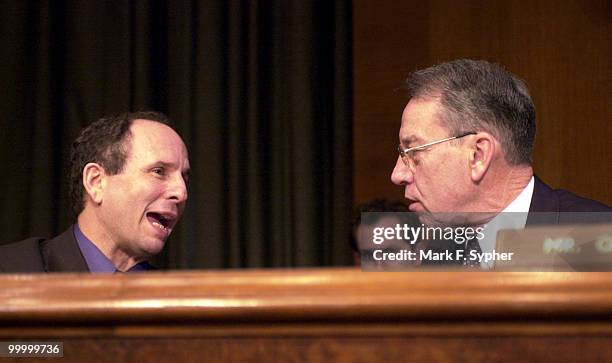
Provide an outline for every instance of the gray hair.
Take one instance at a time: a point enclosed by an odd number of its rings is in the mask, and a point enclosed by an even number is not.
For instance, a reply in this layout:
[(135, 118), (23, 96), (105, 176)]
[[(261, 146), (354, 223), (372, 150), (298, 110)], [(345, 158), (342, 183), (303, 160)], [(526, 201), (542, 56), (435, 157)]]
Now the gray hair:
[(444, 110), (441, 118), (443, 123), (455, 136), (468, 131), (485, 131), (491, 133), (501, 143), (507, 162), (512, 165), (531, 164), (536, 128), (536, 119), (534, 105), (524, 82), (505, 70), (502, 66), (484, 61), (461, 59), (414, 72), (406, 79), (405, 86), (409, 93), (410, 98), (433, 98), (438, 99)]

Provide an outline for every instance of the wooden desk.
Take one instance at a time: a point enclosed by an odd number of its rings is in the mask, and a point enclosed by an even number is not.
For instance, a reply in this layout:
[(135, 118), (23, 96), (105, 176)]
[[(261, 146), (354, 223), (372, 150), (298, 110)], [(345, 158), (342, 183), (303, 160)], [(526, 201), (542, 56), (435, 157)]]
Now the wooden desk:
[(592, 273), (392, 272), (366, 273), (352, 269), (303, 269), (299, 270), (247, 270), (216, 272), (177, 272), (106, 276), (74, 274), (0, 276), (0, 341), (27, 340), (52, 340), (64, 342), (64, 362), (237, 362), (383, 362), (406, 361), (481, 362), (502, 361), (609, 361), (612, 357), (612, 273)]

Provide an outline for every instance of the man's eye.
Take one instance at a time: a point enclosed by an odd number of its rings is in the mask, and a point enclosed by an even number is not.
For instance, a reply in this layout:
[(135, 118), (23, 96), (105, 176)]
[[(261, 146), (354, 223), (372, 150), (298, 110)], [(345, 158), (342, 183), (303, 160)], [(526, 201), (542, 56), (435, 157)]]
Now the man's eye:
[(418, 150), (413, 150), (412, 153), (413, 154), (412, 156), (416, 159), (418, 159), (425, 150), (426, 152), (426, 149), (416, 149)]
[(153, 167), (152, 172), (159, 175), (164, 175), (164, 169), (159, 167), (158, 168), (154, 168)]

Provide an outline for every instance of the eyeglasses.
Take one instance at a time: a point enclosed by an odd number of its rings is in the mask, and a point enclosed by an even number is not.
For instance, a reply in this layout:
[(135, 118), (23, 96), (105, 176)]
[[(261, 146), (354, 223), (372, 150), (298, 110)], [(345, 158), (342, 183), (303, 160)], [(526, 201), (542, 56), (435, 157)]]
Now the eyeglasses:
[(398, 151), (401, 158), (405, 165), (409, 167), (412, 170), (414, 170), (416, 165), (414, 157), (416, 152), (422, 151), (426, 148), (438, 144), (456, 139), (462, 138), (469, 135), (474, 135), (478, 133), (472, 131), (461, 134), (457, 136), (447, 138), (435, 141), (422, 145), (405, 149), (403, 149), (401, 143), (398, 147)]

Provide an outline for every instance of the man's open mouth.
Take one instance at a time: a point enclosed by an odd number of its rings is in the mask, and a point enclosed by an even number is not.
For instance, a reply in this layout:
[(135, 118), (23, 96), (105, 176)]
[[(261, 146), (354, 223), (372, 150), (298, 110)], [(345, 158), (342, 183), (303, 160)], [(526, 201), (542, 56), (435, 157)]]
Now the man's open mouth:
[(148, 212), (146, 215), (147, 218), (152, 225), (166, 232), (170, 231), (173, 225), (173, 222), (175, 218), (174, 216), (168, 214), (164, 214), (156, 212)]

